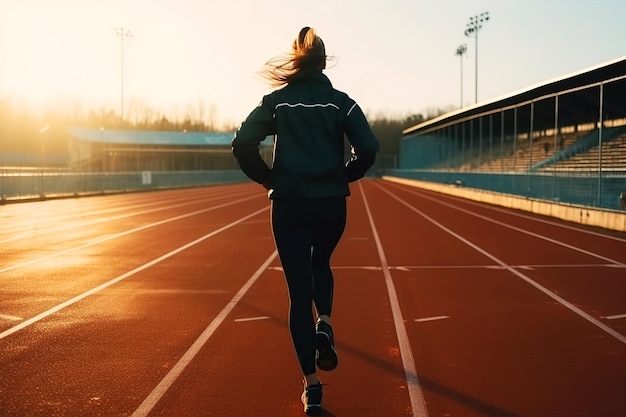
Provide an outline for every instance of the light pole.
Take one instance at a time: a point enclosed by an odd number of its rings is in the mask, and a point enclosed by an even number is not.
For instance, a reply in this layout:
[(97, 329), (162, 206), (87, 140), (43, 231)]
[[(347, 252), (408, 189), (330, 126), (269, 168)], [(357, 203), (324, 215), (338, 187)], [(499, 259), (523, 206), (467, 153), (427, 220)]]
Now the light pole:
[(467, 52), (467, 48), (466, 44), (463, 44), (458, 47), (456, 51), (456, 55), (460, 56), (460, 108), (464, 107), (463, 106), (463, 55)]
[(101, 174), (100, 178), (101, 186), (101, 193), (104, 193), (104, 180), (106, 168), (105, 165), (105, 152), (103, 132), (104, 132), (104, 127), (100, 127), (100, 134), (101, 156), (102, 159), (101, 164)]
[(45, 134), (49, 129), (49, 125), (47, 124), (39, 129), (40, 138), (41, 142), (41, 167), (40, 188), (41, 186), (40, 194), (40, 198), (43, 199), (45, 198), (44, 184), (45, 170)]
[(484, 12), (479, 15), (471, 17), (464, 34), (468, 37), (474, 36), (475, 40), (475, 103), (477, 103), (478, 85), (478, 33), (481, 28), (483, 24), (489, 20), (489, 12)]
[(121, 72), (120, 76), (121, 88), (121, 121), (123, 125), (124, 119), (124, 42), (131, 39), (132, 35), (129, 29), (127, 29), (120, 27), (115, 30), (116, 35), (120, 37), (120, 56)]

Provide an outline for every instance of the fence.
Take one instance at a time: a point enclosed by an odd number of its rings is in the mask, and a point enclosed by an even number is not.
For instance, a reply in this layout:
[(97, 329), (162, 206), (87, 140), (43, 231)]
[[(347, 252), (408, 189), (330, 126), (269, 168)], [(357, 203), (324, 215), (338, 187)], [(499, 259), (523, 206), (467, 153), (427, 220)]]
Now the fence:
[[(524, 140), (516, 139), (495, 144), (487, 140), (483, 142), (479, 141), (467, 146), (457, 145), (454, 140), (423, 139), (419, 142), (411, 144), (401, 152), (401, 158), (408, 159), (413, 163), (417, 160), (424, 165), (432, 165), (432, 169), (403, 169), (387, 170), (387, 174), (413, 179), (461, 185), (468, 187), (565, 203), (615, 210), (624, 210), (626, 195), (626, 134), (623, 127), (605, 128), (604, 139), (599, 142), (599, 130), (595, 129), (585, 132), (578, 131), (563, 135), (556, 140), (551, 137), (535, 137), (532, 145), (529, 139)], [(404, 166), (409, 165), (405, 160)]]
[(532, 198), (570, 204), (614, 210), (626, 210), (626, 172), (609, 174), (600, 176), (596, 173), (570, 173), (563, 175), (540, 173), (496, 174), (469, 172), (449, 172), (424, 170), (396, 169), (387, 171), (387, 175), (436, 183), (447, 184)]
[(93, 173), (89, 172), (81, 173), (57, 172), (41, 170), (40, 172), (8, 172), (4, 168), (0, 177), (0, 195), (2, 203), (32, 199), (40, 199), (112, 193), (153, 190), (160, 189), (204, 186), (216, 184), (246, 181), (247, 177), (239, 170), (223, 171), (154, 172), (150, 171), (135, 172)]

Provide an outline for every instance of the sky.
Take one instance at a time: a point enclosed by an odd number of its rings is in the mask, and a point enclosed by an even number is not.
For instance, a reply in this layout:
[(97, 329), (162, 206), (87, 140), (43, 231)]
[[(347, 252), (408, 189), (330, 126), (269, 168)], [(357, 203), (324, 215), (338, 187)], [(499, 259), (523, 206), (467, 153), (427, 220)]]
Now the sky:
[[(314, 27), (325, 42), (327, 54), (334, 57), (325, 71), (335, 87), (347, 93), (358, 102), (369, 117), (401, 117), (457, 108), (490, 100), (626, 56), (626, 0), (317, 0), (309, 2), (289, 0), (17, 0), (0, 0), (0, 95), (38, 108), (74, 100), (96, 108), (108, 107), (120, 113), (123, 99), (126, 115), (144, 106), (175, 116), (193, 112), (223, 124), (239, 124), (272, 88), (258, 74), (267, 60), (288, 51), (293, 40), (303, 26)], [(487, 12), (490, 18), (478, 32), (478, 39), (464, 34), (471, 17)], [(115, 34), (118, 27), (128, 30), (131, 36), (126, 39)], [(456, 49), (466, 43), (467, 53), (458, 57)]]

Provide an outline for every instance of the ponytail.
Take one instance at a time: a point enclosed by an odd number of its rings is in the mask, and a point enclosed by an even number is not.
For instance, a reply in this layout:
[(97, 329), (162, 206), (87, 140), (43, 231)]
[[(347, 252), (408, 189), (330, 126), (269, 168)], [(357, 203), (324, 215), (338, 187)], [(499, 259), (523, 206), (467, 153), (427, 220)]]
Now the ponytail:
[(288, 83), (301, 74), (311, 73), (325, 69), (327, 57), (324, 43), (313, 28), (305, 27), (300, 30), (298, 35), (293, 41), (291, 54), (283, 55), (266, 62), (265, 67), (261, 74), (274, 86), (281, 86)]

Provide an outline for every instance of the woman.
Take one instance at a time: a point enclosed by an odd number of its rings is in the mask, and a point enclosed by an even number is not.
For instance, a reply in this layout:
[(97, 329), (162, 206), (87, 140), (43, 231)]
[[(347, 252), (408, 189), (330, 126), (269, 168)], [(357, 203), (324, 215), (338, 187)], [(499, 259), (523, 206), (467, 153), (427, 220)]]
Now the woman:
[[(360, 179), (373, 164), (379, 145), (360, 107), (346, 94), (335, 89), (323, 72), (327, 58), (323, 41), (312, 28), (304, 27), (294, 41), (290, 55), (267, 62), (264, 74), (275, 87), (282, 87), (263, 97), (259, 106), (253, 110), (238, 130), (232, 142), (233, 152), (243, 172), (250, 178), (265, 187), (271, 200), (271, 218), (273, 235), (285, 275), (290, 299), (289, 324), (292, 340), (304, 378), (304, 391), (302, 397), (306, 414), (312, 415), (321, 413), (322, 385), (317, 375), (316, 366), (325, 371), (333, 370), (338, 364), (330, 318), (333, 300), (333, 276), (330, 266), (330, 258), (343, 233), (346, 222), (346, 198), (350, 193), (348, 183)], [(275, 135), (273, 163), (271, 170), (259, 155), (259, 144), (269, 135)], [(352, 149), (352, 157), (344, 164), (344, 137), (348, 139)], [(318, 317), (313, 317), (313, 306)]]

